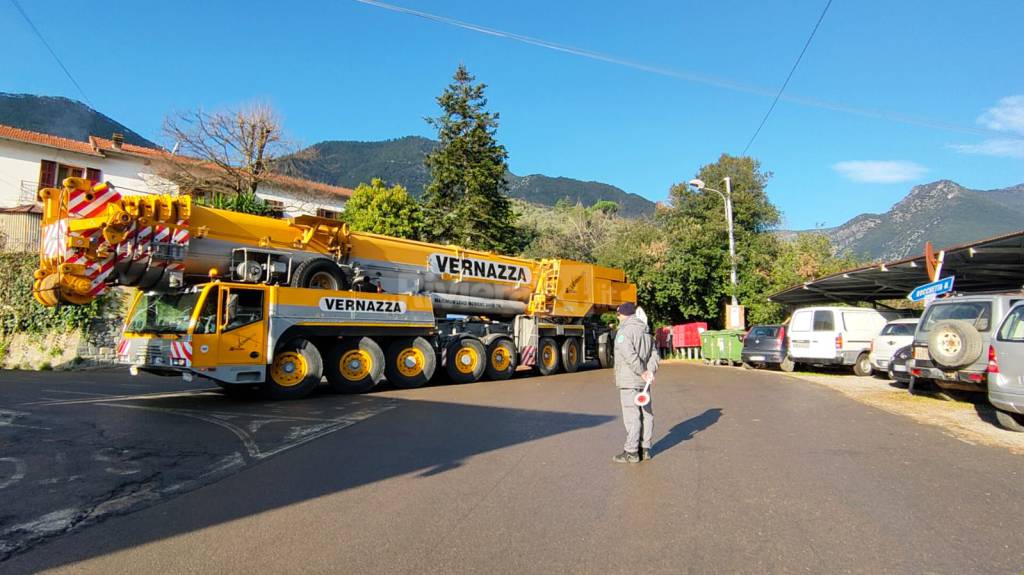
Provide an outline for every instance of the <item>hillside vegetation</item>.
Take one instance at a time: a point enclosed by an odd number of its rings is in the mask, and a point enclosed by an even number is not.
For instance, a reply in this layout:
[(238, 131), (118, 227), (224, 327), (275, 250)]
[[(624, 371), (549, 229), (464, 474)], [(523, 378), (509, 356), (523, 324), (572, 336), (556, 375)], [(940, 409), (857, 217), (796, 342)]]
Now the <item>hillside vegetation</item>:
[[(278, 162), (277, 169), (286, 174), (351, 188), (378, 177), (390, 184), (400, 184), (415, 196), (420, 196), (431, 179), (423, 161), (437, 146), (437, 141), (417, 136), (408, 136), (403, 138), (373, 142), (343, 141), (327, 141), (316, 144)], [(628, 193), (617, 187), (604, 183), (534, 174), (521, 177), (507, 171), (508, 196), (551, 207), (561, 200), (590, 205), (602, 200), (610, 200), (620, 204), (623, 215), (633, 217), (653, 214), (654, 203), (636, 194)]]
[(26, 94), (13, 94), (0, 92), (0, 123), (27, 130), (54, 135), (81, 141), (88, 141), (89, 134), (109, 138), (116, 132), (124, 134), (125, 142), (136, 145), (150, 147), (158, 146), (120, 123), (80, 102), (62, 97), (39, 96)]

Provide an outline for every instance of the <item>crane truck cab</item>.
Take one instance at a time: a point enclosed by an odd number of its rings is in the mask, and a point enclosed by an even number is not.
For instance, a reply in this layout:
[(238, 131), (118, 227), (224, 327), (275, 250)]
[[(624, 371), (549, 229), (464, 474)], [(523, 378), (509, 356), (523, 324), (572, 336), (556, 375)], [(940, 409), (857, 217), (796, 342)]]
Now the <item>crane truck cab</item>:
[(394, 360), (403, 365), (406, 378), (430, 379), (435, 363), (429, 360), (422, 344), (437, 331), (431, 305), (428, 297), (300, 288), (215, 281), (172, 292), (136, 292), (117, 350), (118, 359), (135, 370), (162, 375), (202, 376), (225, 388), (260, 385), (272, 396), (284, 398), (306, 394), (319, 384), (323, 375), (340, 391), (359, 391), (379, 383), (385, 374), (385, 351), (365, 333), (385, 334), (390, 343), (400, 343), (387, 353), (399, 355)]

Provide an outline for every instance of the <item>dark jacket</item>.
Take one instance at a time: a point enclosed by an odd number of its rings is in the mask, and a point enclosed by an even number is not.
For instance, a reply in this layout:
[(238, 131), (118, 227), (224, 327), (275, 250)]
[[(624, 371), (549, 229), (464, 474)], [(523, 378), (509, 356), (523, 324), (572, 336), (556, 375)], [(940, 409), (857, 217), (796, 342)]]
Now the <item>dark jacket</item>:
[(623, 389), (639, 389), (644, 387), (645, 383), (641, 376), (644, 371), (650, 371), (653, 375), (658, 369), (658, 354), (654, 352), (654, 341), (647, 328), (645, 323), (634, 315), (626, 318), (619, 326), (615, 336), (614, 353), (614, 370), (616, 387)]

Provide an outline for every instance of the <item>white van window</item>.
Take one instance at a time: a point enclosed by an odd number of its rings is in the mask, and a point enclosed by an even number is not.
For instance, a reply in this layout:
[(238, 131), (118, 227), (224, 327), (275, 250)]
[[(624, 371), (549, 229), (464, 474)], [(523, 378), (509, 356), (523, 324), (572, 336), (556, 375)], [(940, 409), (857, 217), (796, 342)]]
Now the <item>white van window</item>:
[(812, 313), (808, 311), (800, 311), (795, 313), (790, 323), (790, 330), (795, 331), (804, 332), (811, 331), (812, 325)]
[(835, 331), (834, 322), (834, 316), (832, 310), (819, 310), (814, 313), (813, 331)]
[(915, 328), (915, 324), (903, 323), (890, 323), (883, 329), (880, 335), (887, 336), (910, 336), (914, 335)]
[(998, 337), (999, 341), (1005, 341), (1024, 342), (1024, 306), (1013, 309), (1009, 314), (999, 330)]

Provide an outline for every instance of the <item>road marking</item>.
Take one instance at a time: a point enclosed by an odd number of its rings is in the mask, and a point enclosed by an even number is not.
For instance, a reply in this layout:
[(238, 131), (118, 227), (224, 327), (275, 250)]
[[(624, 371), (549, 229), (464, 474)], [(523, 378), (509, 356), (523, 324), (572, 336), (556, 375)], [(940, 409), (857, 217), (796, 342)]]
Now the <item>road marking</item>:
[[(305, 418), (271, 417), (271, 420), (280, 420), (317, 421), (322, 424), (310, 426), (312, 429), (293, 428), (285, 438), (286, 443), (269, 451), (263, 451), (259, 446), (252, 432), (246, 429), (217, 416), (212, 412), (175, 408), (167, 408), (119, 403), (97, 403), (96, 405), (167, 413), (195, 419), (216, 425), (232, 432), (242, 443), (251, 459), (261, 460), (348, 427), (369, 418), (397, 407), (395, 402), (389, 401), (380, 405), (375, 409), (364, 409), (345, 416), (332, 419), (320, 420)], [(262, 416), (266, 419), (263, 414), (251, 414), (250, 416)], [(233, 416), (239, 414), (229, 413)]]
[(18, 404), (21, 406), (29, 406), (33, 405), (48, 406), (74, 405), (81, 404), (92, 404), (113, 401), (127, 401), (172, 398), (201, 396), (214, 395), (220, 396), (222, 395), (218, 392), (219, 388), (207, 388), (209, 389), (194, 390), (175, 392), (161, 392), (145, 394), (103, 397), (101, 398), (72, 400), (52, 400), (40, 401)]
[(14, 468), (13, 472), (6, 480), (0, 481), (0, 490), (2, 490), (17, 483), (24, 478), (26, 471), (26, 465), (22, 459), (11, 457), (0, 458), (0, 462), (6, 462), (12, 464)]
[(88, 392), (74, 391), (69, 390), (49, 389), (43, 389), (39, 391), (44, 392), (66, 394), (81, 395), (97, 397), (117, 397), (113, 394), (108, 394)]
[(14, 420), (18, 418), (30, 415), (30, 413), (11, 410), (0, 409), (0, 427), (11, 427), (28, 429), (47, 430), (51, 430), (51, 428), (47, 427), (20, 424), (14, 423)]

